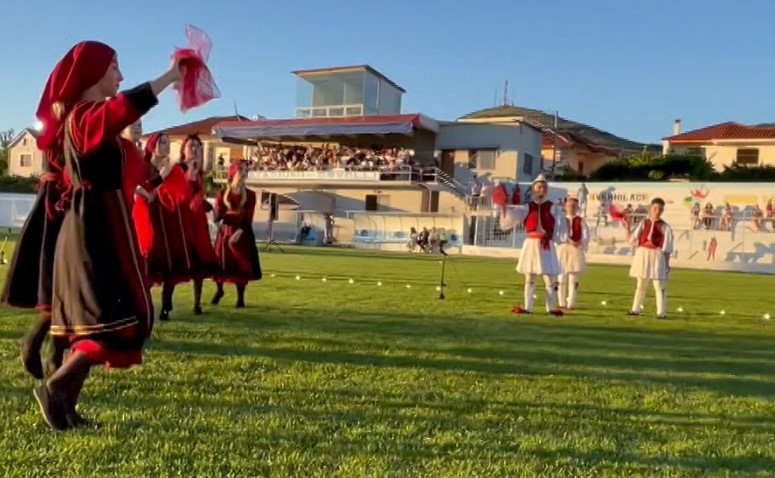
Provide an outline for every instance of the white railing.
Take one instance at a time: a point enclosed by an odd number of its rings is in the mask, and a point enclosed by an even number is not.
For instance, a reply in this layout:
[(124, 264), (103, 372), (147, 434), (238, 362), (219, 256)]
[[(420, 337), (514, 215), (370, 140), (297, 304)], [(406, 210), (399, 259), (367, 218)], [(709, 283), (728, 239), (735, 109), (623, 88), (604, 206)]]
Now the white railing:
[(16, 229), (22, 227), (37, 198), (35, 194), (13, 193), (0, 193), (0, 227), (5, 228), (12, 228)]
[(349, 104), (345, 105), (324, 106), (316, 107), (296, 107), (296, 118), (336, 117), (355, 116), (363, 116), (363, 112), (364, 108), (363, 104)]

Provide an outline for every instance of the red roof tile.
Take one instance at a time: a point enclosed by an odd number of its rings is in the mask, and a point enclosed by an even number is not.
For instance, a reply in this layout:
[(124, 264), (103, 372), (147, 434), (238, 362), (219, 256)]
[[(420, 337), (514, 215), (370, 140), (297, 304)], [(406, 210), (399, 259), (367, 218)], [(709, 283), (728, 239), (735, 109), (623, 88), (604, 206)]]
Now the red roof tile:
[(726, 122), (691, 131), (663, 138), (663, 140), (674, 142), (693, 142), (717, 140), (732, 139), (757, 139), (770, 138), (775, 139), (775, 128), (771, 127), (759, 127), (749, 126), (734, 122)]
[(164, 134), (168, 136), (186, 136), (196, 134), (201, 136), (212, 135), (212, 131), (215, 125), (224, 121), (250, 121), (247, 117), (232, 115), (230, 116), (215, 116), (184, 124), (175, 126), (158, 131), (158, 133)]

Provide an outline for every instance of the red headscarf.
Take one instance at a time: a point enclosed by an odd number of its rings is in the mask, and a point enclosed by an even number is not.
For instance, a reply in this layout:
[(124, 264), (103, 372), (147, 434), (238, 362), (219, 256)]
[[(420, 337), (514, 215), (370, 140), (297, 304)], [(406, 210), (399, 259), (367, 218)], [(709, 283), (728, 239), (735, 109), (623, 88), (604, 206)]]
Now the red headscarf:
[[(77, 44), (58, 62), (48, 79), (36, 112), (36, 117), (43, 123), (43, 131), (37, 140), (38, 148), (42, 150), (52, 149), (60, 146), (62, 122), (64, 118), (64, 114), (71, 109), (85, 91), (100, 81), (104, 76), (116, 56), (116, 52), (106, 44), (94, 41), (85, 41)], [(56, 113), (53, 106), (59, 102), (65, 109)]]
[(146, 143), (144, 148), (145, 160), (149, 162), (152, 158), (157, 146), (160, 139), (163, 135), (160, 133), (153, 133), (148, 139)]
[(242, 164), (242, 161), (235, 161), (230, 164), (227, 175), (227, 179), (230, 183), (231, 182), (234, 176), (238, 173), (240, 168)]

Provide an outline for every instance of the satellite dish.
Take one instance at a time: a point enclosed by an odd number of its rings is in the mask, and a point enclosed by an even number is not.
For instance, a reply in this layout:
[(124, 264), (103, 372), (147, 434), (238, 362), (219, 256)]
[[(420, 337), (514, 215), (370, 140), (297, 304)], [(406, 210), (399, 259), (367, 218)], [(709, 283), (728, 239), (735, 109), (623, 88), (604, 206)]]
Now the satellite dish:
[(255, 115), (252, 118), (253, 121), (264, 120), (268, 119), (267, 118), (261, 115), (257, 115), (259, 114)]

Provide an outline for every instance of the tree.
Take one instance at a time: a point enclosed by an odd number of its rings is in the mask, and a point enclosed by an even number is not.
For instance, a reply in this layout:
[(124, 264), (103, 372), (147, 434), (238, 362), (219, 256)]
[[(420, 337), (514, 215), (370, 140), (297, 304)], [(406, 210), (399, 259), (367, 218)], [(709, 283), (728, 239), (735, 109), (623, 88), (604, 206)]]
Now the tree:
[(7, 175), (8, 171), (9, 159), (9, 147), (14, 137), (14, 129), (10, 129), (5, 131), (0, 131), (0, 175)]

